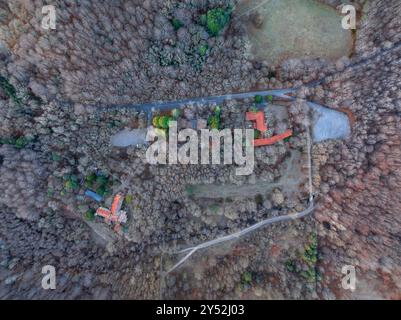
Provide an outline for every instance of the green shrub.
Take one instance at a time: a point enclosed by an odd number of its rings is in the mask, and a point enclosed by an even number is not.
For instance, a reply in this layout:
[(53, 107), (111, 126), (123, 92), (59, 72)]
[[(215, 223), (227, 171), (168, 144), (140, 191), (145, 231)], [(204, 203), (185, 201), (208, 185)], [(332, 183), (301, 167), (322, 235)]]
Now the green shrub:
[(209, 116), (208, 121), (209, 127), (212, 129), (216, 129), (217, 131), (220, 127), (220, 117), (216, 115), (211, 115), (213, 116)]
[(133, 200), (133, 196), (131, 195), (126, 195), (125, 197), (125, 201), (127, 205), (131, 204)]
[(78, 180), (77, 176), (73, 175), (72, 175), (68, 177), (67, 178), (64, 184), (66, 192), (73, 192), (78, 190), (79, 188)]
[(173, 26), (176, 31), (180, 29), (183, 25), (183, 24), (179, 19), (175, 18), (173, 18), (171, 22)]
[(316, 264), (317, 260), (317, 237), (314, 233), (310, 238), (310, 242), (305, 248), (302, 258), (306, 264), (307, 263), (309, 266), (313, 266)]
[(56, 153), (52, 153), (52, 160), (56, 162), (62, 161), (60, 160), (62, 159), (60, 155)]
[(98, 175), (96, 178), (96, 184), (99, 186), (106, 186), (108, 182), (108, 177), (107, 177), (103, 175)]
[(263, 101), (263, 97), (260, 95), (256, 95), (254, 99), (255, 103), (258, 104), (262, 103)]
[[(167, 116), (155, 116), (152, 121), (152, 125), (156, 128), (163, 129), (167, 129), (169, 128), (169, 124), (173, 119), (173, 117)], [(177, 115), (177, 112), (175, 112), (175, 115)]]
[(285, 266), (287, 270), (287, 271), (292, 272), (296, 272), (296, 262), (293, 260), (288, 260), (285, 262)]
[(96, 193), (103, 197), (109, 194), (110, 192), (109, 186), (112, 184), (112, 180), (110, 180), (110, 177), (103, 174), (98, 175), (94, 174), (94, 176), (90, 175), (87, 179), (86, 183), (91, 185), (92, 188), (96, 189)]
[(31, 141), (32, 140), (28, 138), (23, 136), (21, 136), (17, 138), (6, 138), (0, 139), (0, 145), (5, 144), (12, 145), (16, 148), (18, 149), (22, 149), (26, 147)]
[(152, 123), (153, 127), (158, 128), (159, 126), (159, 124), (160, 116), (155, 116), (152, 121)]
[(266, 95), (266, 101), (271, 103), (272, 101), (273, 103), (273, 99), (274, 99), (272, 95), (268, 95), (267, 97)]
[(159, 125), (158, 127), (162, 129), (167, 129), (169, 128), (169, 124), (172, 119), (171, 117), (167, 116), (163, 116), (159, 118)]
[(199, 48), (199, 52), (200, 56), (205, 56), (207, 52), (208, 48), (208, 45), (204, 44), (206, 45), (201, 45)]
[(109, 191), (106, 186), (102, 185), (96, 188), (96, 193), (101, 196), (103, 197), (107, 194), (108, 194)]
[(95, 212), (97, 212), (93, 209), (89, 209), (84, 215), (84, 219), (87, 221), (94, 221), (95, 217)]
[(218, 36), (219, 34), (229, 22), (231, 13), (231, 9), (216, 8), (208, 11), (206, 15), (206, 25), (208, 33), (212, 36)]
[(314, 282), (318, 280), (319, 276), (316, 270), (316, 265), (318, 258), (318, 254), (317, 250), (318, 246), (317, 240), (317, 236), (315, 233), (311, 235), (310, 239), (309, 244), (305, 246), (305, 249), (301, 257), (302, 260), (307, 264), (308, 268), (307, 270), (300, 273), (302, 277), (303, 277), (309, 282)]
[(246, 272), (242, 275), (242, 279), (245, 284), (250, 284), (252, 281), (252, 276), (251, 272)]
[(29, 139), (26, 139), (28, 138), (22, 136), (22, 137), (17, 138), (15, 142), (15, 146), (17, 149), (21, 149), (25, 147), (29, 144)]
[(91, 173), (90, 175), (86, 176), (85, 181), (85, 183), (86, 187), (90, 188), (93, 187), (94, 183), (95, 183), (96, 179), (97, 178), (95, 173)]
[(210, 128), (210, 129), (214, 129), (219, 130), (221, 126), (221, 108), (222, 107), (218, 106), (213, 110), (213, 115), (210, 115), (208, 118), (208, 124)]
[(259, 111), (257, 107), (255, 106), (257, 105), (253, 105), (250, 110), (250, 112), (257, 113)]
[(315, 268), (309, 268), (308, 270), (304, 271), (301, 272), (301, 276), (305, 278), (308, 282), (315, 282), (317, 278), (317, 276)]
[(15, 103), (19, 104), (21, 103), (21, 99), (17, 96), (17, 93), (15, 88), (7, 79), (0, 75), (0, 86), (8, 98), (12, 99)]
[(300, 253), (300, 259), (301, 259), (300, 263), (304, 265), (306, 264), (306, 268), (304, 270), (298, 269), (296, 260), (287, 260), (285, 263), (285, 267), (289, 272), (293, 272), (297, 274), (309, 282), (315, 282), (321, 280), (321, 276), (316, 268), (316, 263), (318, 259), (318, 255), (317, 248), (318, 247), (317, 238), (316, 234), (312, 234), (310, 238), (309, 243), (305, 246), (304, 251)]

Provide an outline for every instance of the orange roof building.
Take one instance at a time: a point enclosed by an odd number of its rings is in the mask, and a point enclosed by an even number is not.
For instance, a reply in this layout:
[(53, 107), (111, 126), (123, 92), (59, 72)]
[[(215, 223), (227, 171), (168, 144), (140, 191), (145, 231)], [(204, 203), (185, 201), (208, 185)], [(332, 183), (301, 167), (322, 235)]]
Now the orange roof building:
[[(264, 112), (260, 111), (258, 112), (247, 112), (246, 115), (246, 120), (251, 121), (255, 121), (254, 128), (261, 132), (266, 132), (268, 128), (265, 121), (265, 116)], [(272, 137), (268, 138), (255, 139), (253, 143), (255, 147), (265, 146), (270, 145), (272, 145), (279, 141), (286, 139), (293, 135), (293, 131), (292, 130), (288, 130), (282, 134), (276, 135)]]
[(246, 115), (246, 120), (251, 121), (255, 121), (254, 128), (261, 132), (266, 132), (267, 130), (267, 126), (265, 120), (265, 116), (264, 112), (260, 111), (258, 112), (247, 112)]
[(113, 214), (111, 211), (105, 208), (100, 207), (100, 208), (97, 209), (96, 214), (98, 216), (100, 216), (104, 218), (106, 222), (110, 223), (113, 222), (117, 222), (118, 220), (118, 216)]
[(121, 194), (117, 194), (114, 199), (112, 204), (111, 211), (113, 214), (117, 214), (121, 209), (123, 201), (123, 196)]
[(99, 216), (103, 217), (106, 222), (110, 224), (111, 223), (115, 223), (115, 229), (116, 231), (120, 230), (120, 223), (126, 223), (127, 221), (127, 216), (125, 211), (121, 210), (122, 204), (124, 199), (122, 195), (121, 194), (117, 194), (114, 199), (111, 208), (111, 210), (101, 207), (97, 209), (96, 214), (98, 216)]
[(285, 132), (285, 133), (274, 136), (270, 138), (255, 139), (254, 142), (254, 146), (257, 147), (263, 146), (272, 145), (279, 141), (283, 140), (292, 136), (293, 133), (292, 130), (289, 130)]

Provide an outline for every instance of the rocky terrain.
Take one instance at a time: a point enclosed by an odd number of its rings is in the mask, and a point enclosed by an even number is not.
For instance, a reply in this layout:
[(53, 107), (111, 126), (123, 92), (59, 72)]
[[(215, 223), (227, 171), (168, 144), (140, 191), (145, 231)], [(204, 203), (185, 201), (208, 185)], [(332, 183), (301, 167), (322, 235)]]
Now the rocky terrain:
[[(245, 28), (235, 16), (235, 1), (114, 1), (109, 4), (90, 1), (57, 1), (57, 30), (43, 30), (40, 25), (42, 0), (0, 2), (0, 218), (0, 297), (11, 299), (101, 299), (208, 298), (293, 299), (378, 298), (400, 299), (401, 270), (399, 198), (401, 174), (400, 149), (400, 56), (401, 6), (397, 0), (357, 2), (360, 16), (353, 55), (331, 62), (322, 59), (286, 60), (279, 68), (249, 55), (244, 36)], [(257, 149), (255, 173), (248, 177), (233, 177), (234, 166), (153, 166), (145, 163), (146, 146), (112, 148), (109, 138), (124, 128), (146, 128), (149, 123), (148, 114), (127, 108), (111, 109), (112, 105), (205, 96), (246, 90), (300, 87), (296, 101), (290, 107), (290, 122), (272, 125), (276, 133), (291, 122), (299, 135), (270, 149)], [(240, 199), (197, 199), (192, 193), (196, 185), (234, 183), (241, 187), (260, 181), (275, 181), (281, 177), (280, 165), (288, 158), (286, 147), (296, 149), (305, 156), (304, 103), (305, 98), (349, 114), (353, 126), (351, 136), (343, 141), (328, 141), (313, 145), (313, 183), (317, 200), (314, 215), (301, 220), (273, 225), (232, 243), (197, 254), (182, 268), (169, 275), (162, 273), (177, 261), (176, 249), (237, 231), (267, 217), (303, 210), (307, 204), (308, 192), (305, 184), (294, 198), (281, 189)], [(110, 206), (115, 192), (124, 192), (129, 222), (118, 235), (92, 213), (100, 205), (83, 195), (88, 187), (104, 197), (104, 206)], [(256, 102), (230, 101), (221, 106), (222, 126), (242, 126), (242, 114)], [(354, 265), (357, 269), (358, 284), (355, 292), (341, 289), (342, 265)], [(217, 32), (204, 21), (209, 11), (219, 7), (232, 18)], [(207, 119), (216, 106), (206, 105), (201, 108), (185, 107), (179, 118), (186, 123), (195, 117)], [(57, 290), (42, 290), (43, 265), (55, 265), (57, 272)], [(364, 63), (364, 58), (376, 54), (376, 58)], [(324, 1), (336, 7), (341, 1)], [(325, 79), (319, 84), (310, 82)]]

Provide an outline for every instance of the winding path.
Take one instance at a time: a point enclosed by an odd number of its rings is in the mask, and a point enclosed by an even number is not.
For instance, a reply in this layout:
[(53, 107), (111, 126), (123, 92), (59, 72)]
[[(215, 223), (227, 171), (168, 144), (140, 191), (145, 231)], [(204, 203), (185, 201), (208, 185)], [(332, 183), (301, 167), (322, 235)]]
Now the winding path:
[(139, 104), (118, 104), (102, 108), (101, 106), (97, 106), (97, 110), (105, 109), (108, 111), (124, 108), (147, 112), (154, 110), (167, 110), (182, 107), (186, 105), (191, 105), (209, 103), (221, 103), (224, 101), (234, 99), (243, 99), (255, 97), (257, 95), (267, 96), (270, 95), (284, 99), (291, 99), (287, 94), (294, 93), (302, 87), (312, 87), (324, 84), (326, 80), (337, 74), (342, 73), (350, 69), (354, 69), (370, 62), (381, 56), (401, 48), (401, 41), (396, 43), (391, 47), (381, 49), (377, 52), (369, 56), (361, 58), (345, 67), (344, 70), (338, 71), (338, 70), (328, 74), (319, 80), (313, 80), (298, 87), (285, 89), (254, 91), (239, 93), (233, 93), (222, 95), (183, 99), (172, 101), (157, 101)]
[[(173, 271), (179, 267), (197, 251), (203, 249), (228, 241), (239, 238), (261, 228), (274, 223), (288, 221), (303, 218), (311, 214), (315, 209), (314, 201), (312, 179), (312, 172), (311, 149), (312, 148), (311, 137), (308, 126), (306, 126), (308, 131), (307, 137), (308, 153), (309, 181), (309, 206), (306, 210), (297, 213), (270, 218), (259, 222), (238, 232), (212, 240), (181, 250), (169, 253), (176, 254), (186, 254), (183, 258), (178, 261), (174, 266), (164, 273), (164, 275)], [(115, 105), (107, 109), (131, 108), (148, 113), (150, 116), (152, 111), (159, 110), (167, 110), (182, 107), (186, 105), (191, 105), (209, 103), (221, 103), (226, 100), (251, 98), (257, 95), (267, 96), (269, 95), (290, 101), (296, 98), (287, 95), (295, 92), (301, 88), (299, 87), (289, 89), (270, 90), (260, 91), (254, 91), (243, 93), (235, 93), (217, 96), (212, 96), (200, 98), (185, 99), (174, 101), (160, 101), (141, 104)], [(312, 87), (324, 84), (326, 80), (335, 75), (361, 66), (370, 62), (381, 56), (401, 48), (401, 42), (399, 42), (388, 48), (383, 48), (370, 56), (364, 57), (353, 63), (347, 66), (341, 71), (335, 71), (318, 80), (312, 81), (301, 86)], [(309, 102), (306, 104), (313, 109), (320, 109), (325, 107)]]
[(150, 102), (142, 104), (126, 104), (114, 105), (107, 108), (107, 110), (122, 109), (134, 109), (138, 111), (147, 113), (149, 122), (153, 111), (163, 111), (170, 110), (176, 108), (181, 108), (190, 105), (201, 105), (211, 103), (219, 104), (225, 101), (230, 100), (238, 100), (243, 99), (252, 98), (258, 95), (265, 96), (271, 96), (283, 99), (291, 100), (292, 98), (287, 95), (296, 92), (296, 89), (279, 89), (277, 90), (251, 91), (242, 93), (232, 93), (223, 95), (203, 97), (196, 98), (182, 99), (174, 101), (158, 101)]
[(292, 214), (275, 217), (266, 219), (259, 222), (238, 232), (225, 236), (221, 237), (181, 250), (171, 253), (176, 254), (180, 254), (187, 253), (184, 257), (179, 260), (175, 265), (166, 272), (166, 274), (170, 273), (179, 267), (197, 251), (203, 249), (225, 242), (242, 237), (254, 231), (271, 224), (281, 222), (293, 220), (298, 219), (305, 217), (309, 215), (313, 212), (315, 207), (314, 204), (313, 185), (312, 180), (312, 160), (311, 156), (312, 148), (312, 144), (308, 125), (306, 126), (307, 130), (307, 139), (308, 161), (308, 169), (309, 203), (309, 207), (304, 211)]

